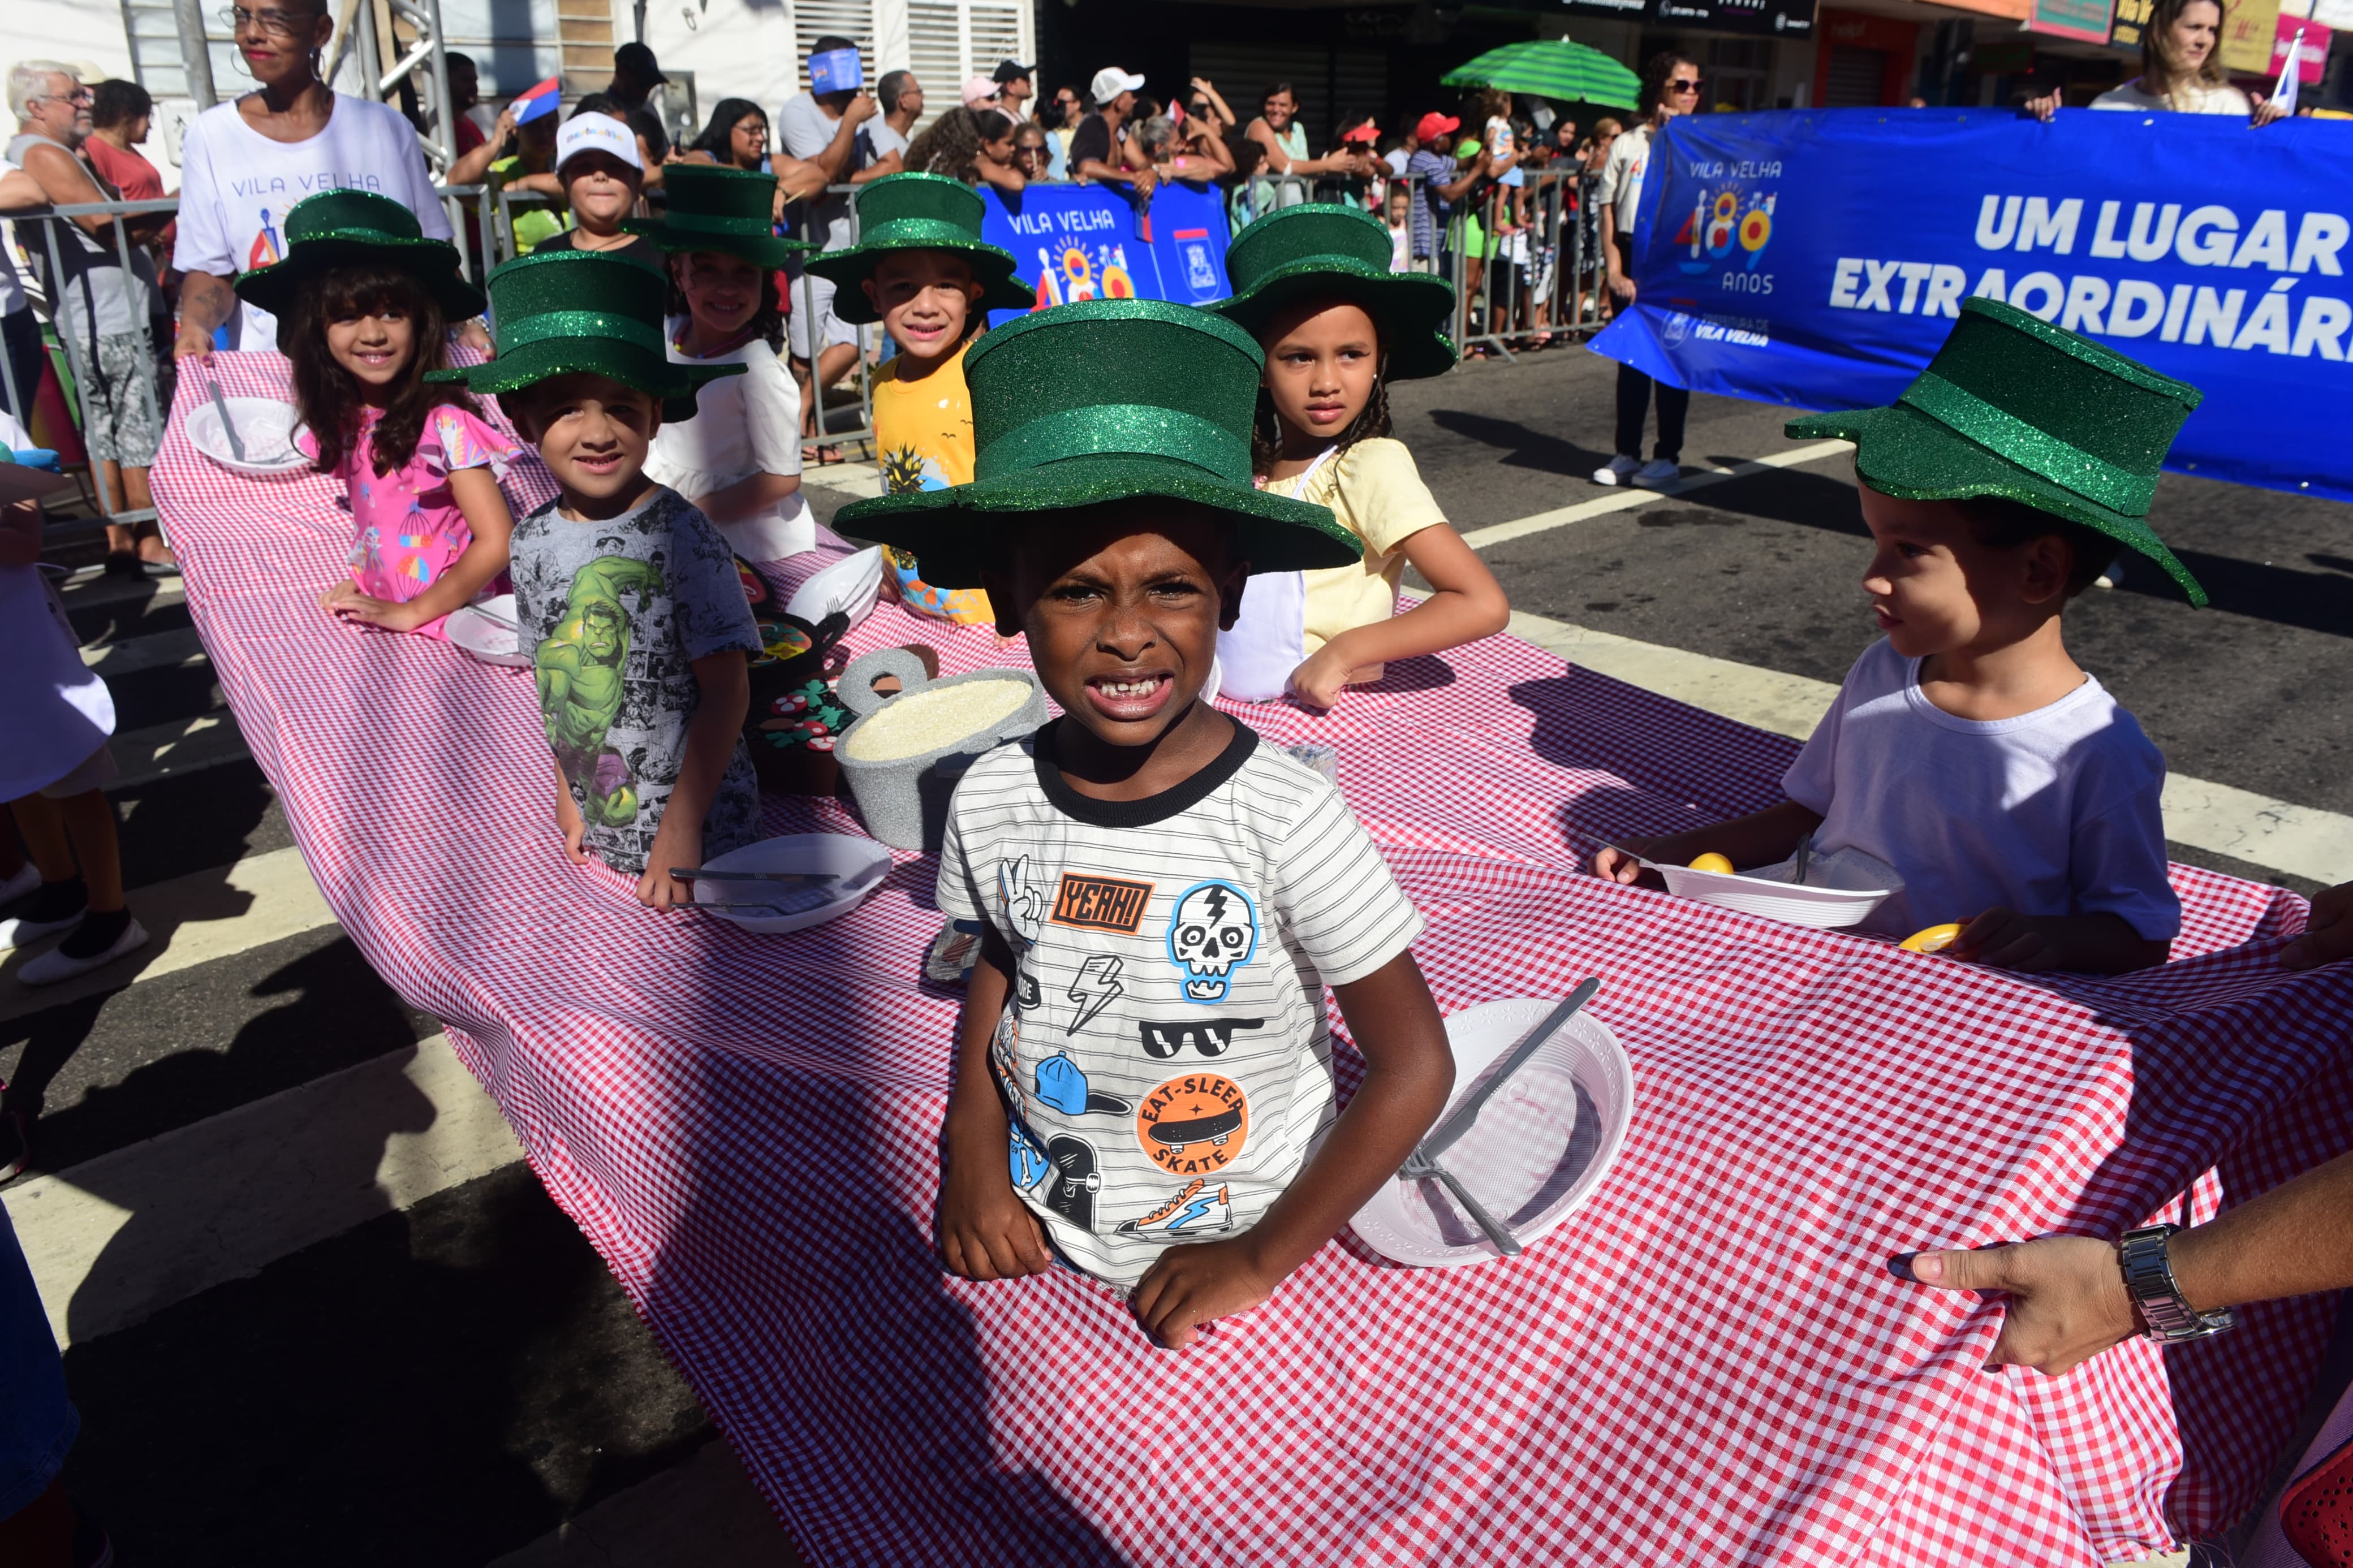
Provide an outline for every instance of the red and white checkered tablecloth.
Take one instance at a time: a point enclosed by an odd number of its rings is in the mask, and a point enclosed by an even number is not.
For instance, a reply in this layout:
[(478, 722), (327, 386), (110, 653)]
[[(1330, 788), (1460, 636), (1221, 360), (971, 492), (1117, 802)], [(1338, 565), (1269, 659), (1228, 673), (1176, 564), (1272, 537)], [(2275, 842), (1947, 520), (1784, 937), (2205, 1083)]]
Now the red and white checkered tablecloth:
[[(2188, 921), (2173, 964), (2131, 979), (2031, 981), (1600, 883), (1575, 868), (1599, 837), (1664, 829), (1773, 800), (1792, 744), (1595, 675), (1504, 637), (1406, 666), (1328, 716), (1250, 710), (1270, 738), (1335, 742), (1345, 793), (1430, 921), (1417, 952), (1444, 1010), (1604, 977), (1594, 1008), (1627, 1045), (1638, 1083), (1630, 1147), (1592, 1203), (1517, 1261), (1442, 1272), (1392, 1268), (1344, 1236), (1258, 1309), (1181, 1355), (1150, 1349), (1110, 1292), (1074, 1274), (981, 1286), (945, 1278), (927, 1237), (957, 994), (923, 980), (934, 862), (911, 855), (852, 916), (787, 939), (638, 910), (617, 878), (561, 857), (530, 674), (480, 666), (446, 643), (341, 627), (314, 606), (348, 546), (348, 521), (326, 479), (243, 480), (194, 454), (179, 420), (203, 379), (188, 374), (153, 479), (206, 647), (316, 877), (352, 937), (406, 1000), (437, 1015), (522, 1138), (539, 1176), (606, 1258), (809, 1558), (821, 1563), (2081, 1563), (2142, 1555), (2247, 1508), (2295, 1418), (2327, 1329), (2325, 1301), (2255, 1306), (2239, 1332), (2162, 1356), (2140, 1341), (2063, 1380), (1980, 1371), (1998, 1309), (1891, 1279), (1889, 1254), (2212, 1211), (2353, 1145), (2353, 966), (2290, 978), (2273, 961), (2304, 906), (2279, 890), (2177, 866)], [(951, 671), (1022, 658), (985, 631), (913, 623), (885, 608), (858, 643), (931, 642)], [(282, 361), (224, 353), (212, 362), (227, 391), (282, 395)], [(772, 829), (856, 828), (834, 801), (770, 801)], [(528, 462), (510, 481), (520, 509), (549, 492)]]

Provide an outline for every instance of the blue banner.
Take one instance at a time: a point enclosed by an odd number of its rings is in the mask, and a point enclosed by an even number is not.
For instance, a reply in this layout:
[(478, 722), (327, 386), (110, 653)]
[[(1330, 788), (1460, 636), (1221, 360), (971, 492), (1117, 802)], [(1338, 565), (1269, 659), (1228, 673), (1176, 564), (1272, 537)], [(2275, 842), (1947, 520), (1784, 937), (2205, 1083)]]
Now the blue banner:
[(2353, 444), (2345, 424), (2353, 392), (2353, 280), (2348, 278), (2353, 126), (2303, 119), (2254, 130), (2233, 117), (2066, 110), (2047, 126), (2003, 110), (1847, 110), (1678, 118), (1651, 153), (1635, 233), (1637, 303), (1593, 342), (1598, 351), (1680, 386), (1813, 409), (1889, 404), (1944, 341), (1963, 298), (1996, 296), (2201, 388), (2206, 396), (2172, 449), (2169, 468), (2244, 483), (2353, 500)]
[[(1198, 305), (1228, 294), (1224, 263), (1229, 229), (1220, 193), (1174, 182), (1155, 189), (1147, 212), (1123, 187), (1094, 185), (1032, 185), (1010, 195), (985, 185), (984, 238), (1017, 258), (1018, 276), (1036, 290), (1041, 307), (1093, 299), (1144, 298)], [(992, 325), (1014, 319), (1019, 312), (994, 311)]]

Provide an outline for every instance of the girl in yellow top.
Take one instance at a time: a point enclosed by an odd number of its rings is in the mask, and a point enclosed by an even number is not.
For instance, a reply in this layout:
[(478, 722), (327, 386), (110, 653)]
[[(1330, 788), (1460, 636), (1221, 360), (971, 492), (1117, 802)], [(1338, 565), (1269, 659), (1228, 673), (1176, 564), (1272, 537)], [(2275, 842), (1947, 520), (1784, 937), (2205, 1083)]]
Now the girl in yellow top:
[[(1251, 577), (1235, 627), (1219, 637), (1223, 694), (1257, 702), (1289, 695), (1315, 707), (1334, 706), (1343, 687), (1379, 681), (1388, 661), (1440, 652), (1503, 630), (1510, 607), (1493, 574), (1447, 522), (1404, 445), (1391, 437), (1386, 388), (1391, 379), (1443, 374), (1456, 357), (1441, 329), (1452, 311), (1451, 287), (1431, 275), (1389, 272), (1391, 239), (1377, 220), (1351, 206), (1303, 205), (1263, 216), (1237, 235), (1226, 259), (1234, 297), (1208, 307), (1254, 333), (1267, 355), (1251, 451), (1261, 488), (1327, 507), (1365, 542), (1361, 565)], [(1434, 591), (1410, 612), (1396, 615), (1396, 590), (1409, 563)]]
[[(845, 323), (881, 322), (901, 353), (879, 367), (871, 385), (876, 447), (886, 491), (892, 494), (966, 484), (974, 480), (975, 431), (963, 366), (965, 353), (991, 309), (1034, 310), (1035, 293), (1014, 279), (1015, 258), (981, 239), (982, 199), (958, 180), (909, 173), (871, 181), (856, 196), (860, 242), (849, 249), (811, 258), (806, 267), (839, 285), (834, 310)], [(889, 552), (901, 603), (913, 612), (959, 624), (987, 624), (996, 619), (986, 595), (978, 589), (943, 590), (922, 581), (920, 563), (903, 551)]]

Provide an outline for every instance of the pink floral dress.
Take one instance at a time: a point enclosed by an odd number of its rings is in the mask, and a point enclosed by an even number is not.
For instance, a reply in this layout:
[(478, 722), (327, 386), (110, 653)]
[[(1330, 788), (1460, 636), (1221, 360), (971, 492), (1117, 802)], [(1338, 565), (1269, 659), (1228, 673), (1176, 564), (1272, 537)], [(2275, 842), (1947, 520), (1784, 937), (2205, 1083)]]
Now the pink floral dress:
[[(364, 594), (402, 604), (423, 593), (470, 547), (473, 535), (448, 482), (451, 473), (488, 465), (501, 480), (520, 448), (483, 420), (447, 404), (430, 413), (408, 464), (389, 475), (375, 470), (373, 438), (381, 411), (364, 407), (360, 426), (336, 473), (345, 484), (353, 523), (353, 543), (348, 561), (351, 576)], [(417, 626), (417, 634), (443, 638), (445, 616)]]

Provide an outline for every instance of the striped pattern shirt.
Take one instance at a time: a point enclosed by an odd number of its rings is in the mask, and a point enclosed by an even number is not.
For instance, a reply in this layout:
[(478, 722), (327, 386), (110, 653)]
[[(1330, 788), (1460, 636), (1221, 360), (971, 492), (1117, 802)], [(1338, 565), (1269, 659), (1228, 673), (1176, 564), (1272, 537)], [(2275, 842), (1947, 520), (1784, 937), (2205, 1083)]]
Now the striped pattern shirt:
[(1234, 740), (1215, 762), (1176, 788), (1142, 801), (1109, 802), (1078, 795), (1050, 761), (1054, 725), (983, 756), (962, 779), (951, 805), (938, 886), (939, 905), (951, 918), (993, 923), (1018, 960), (1015, 988), (990, 1052), (997, 1087), (1008, 1104), (1012, 1181), (1065, 1257), (1102, 1279), (1133, 1286), (1167, 1244), (1221, 1238), (1250, 1228), (1290, 1184), (1334, 1110), (1334, 1079), (1321, 986), (1361, 980), (1409, 947), (1423, 923), (1336, 788), (1237, 722)]

